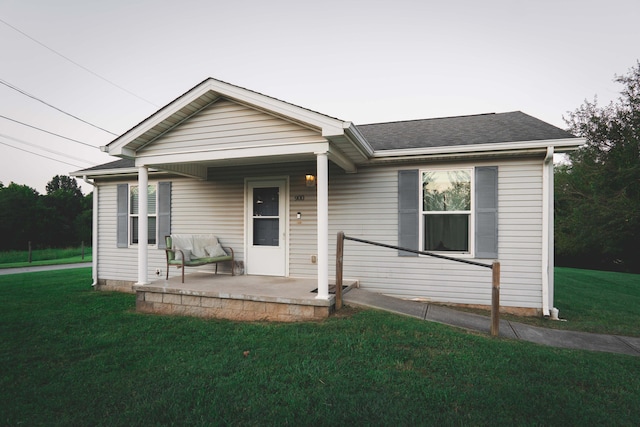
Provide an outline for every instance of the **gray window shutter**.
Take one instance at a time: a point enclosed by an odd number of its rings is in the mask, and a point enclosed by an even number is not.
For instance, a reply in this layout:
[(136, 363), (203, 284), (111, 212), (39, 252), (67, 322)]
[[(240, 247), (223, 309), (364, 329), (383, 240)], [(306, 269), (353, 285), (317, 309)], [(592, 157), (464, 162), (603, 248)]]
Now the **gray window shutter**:
[(475, 256), (478, 258), (485, 258), (498, 259), (498, 166), (491, 167), (477, 167), (475, 170)]
[(117, 248), (124, 248), (128, 247), (128, 205), (129, 193), (128, 184), (118, 184), (117, 187)]
[(157, 245), (158, 249), (162, 249), (166, 248), (165, 236), (170, 235), (171, 231), (171, 182), (158, 182), (158, 204), (157, 223), (158, 231)]
[[(419, 187), (419, 170), (400, 170), (398, 173), (398, 246), (406, 248), (418, 250), (419, 234), (419, 204), (420, 200)], [(418, 257), (417, 254), (405, 251), (399, 251), (398, 256)]]

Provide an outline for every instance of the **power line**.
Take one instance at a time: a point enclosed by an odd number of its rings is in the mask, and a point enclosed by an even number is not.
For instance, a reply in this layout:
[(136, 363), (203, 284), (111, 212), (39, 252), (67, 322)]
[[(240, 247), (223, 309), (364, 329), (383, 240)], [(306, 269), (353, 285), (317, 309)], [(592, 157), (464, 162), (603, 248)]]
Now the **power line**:
[(0, 21), (9, 27), (26, 37), (50, 51), (71, 63), (95, 76), (117, 88), (147, 103), (156, 107), (160, 107), (158, 105), (140, 96), (117, 84), (100, 75), (84, 66), (76, 62), (64, 55), (55, 50), (17, 28), (5, 21), (0, 18)]
[(37, 145), (2, 133), (0, 133), (1, 137), (7, 138), (20, 143), (31, 146), (44, 151), (57, 155), (75, 160), (95, 166), (97, 164), (77, 157), (72, 156), (68, 154), (53, 150), (43, 147)]
[(60, 160), (56, 159), (40, 154), (32, 152), (28, 150), (13, 146), (4, 142), (0, 141), (0, 144), (31, 154), (45, 158), (49, 160), (50, 160), (62, 163), (78, 168), (82, 169), (82, 166), (77, 165), (73, 164)]
[(54, 106), (23, 90), (1, 79), (0, 78), (0, 83), (22, 94), (40, 102), (64, 114), (82, 122), (103, 131), (115, 136), (119, 136), (112, 132), (91, 123), (82, 119), (59, 108)]
[(93, 148), (98, 148), (95, 146), (87, 143), (71, 138), (43, 129), (36, 126), (25, 123), (5, 116), (0, 114), (0, 117), (5, 119), (22, 125), (31, 128), (53, 135), (58, 137), (87, 146)]

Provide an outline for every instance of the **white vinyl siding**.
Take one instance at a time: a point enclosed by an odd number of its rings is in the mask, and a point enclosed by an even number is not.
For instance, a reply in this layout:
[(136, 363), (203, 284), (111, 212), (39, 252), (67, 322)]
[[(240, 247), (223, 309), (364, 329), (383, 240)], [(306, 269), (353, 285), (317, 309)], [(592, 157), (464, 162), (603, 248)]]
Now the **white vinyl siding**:
[[(499, 166), (498, 195), (499, 246), (498, 251), (501, 268), (501, 305), (535, 308), (541, 308), (542, 206), (542, 160), (512, 160), (478, 164), (472, 166)], [(403, 298), (421, 298), (434, 301), (465, 304), (491, 304), (491, 270), (427, 257), (397, 257), (397, 251), (346, 241), (345, 245), (344, 276), (360, 280), (361, 288)], [(343, 174), (335, 169), (330, 184), (330, 239), (335, 239), (335, 233), (340, 230), (351, 236), (396, 245), (397, 236), (397, 167), (384, 167), (361, 168), (356, 175)], [(447, 164), (446, 168), (464, 168), (472, 165), (463, 164)], [(330, 278), (334, 273), (333, 251), (330, 255)], [(426, 166), (417, 164), (401, 168), (424, 168)], [(335, 250), (334, 240), (330, 240), (330, 252)]]
[[(244, 259), (245, 178), (289, 177), (288, 270), (291, 277), (317, 277), (317, 266), (310, 260), (317, 252), (316, 187), (306, 187), (304, 177), (309, 172), (316, 174), (315, 161), (238, 167), (210, 168), (207, 181), (184, 178), (149, 179), (150, 184), (165, 181), (172, 181), (171, 233), (215, 233), (224, 244), (234, 248), (237, 261)], [(506, 306), (540, 308), (542, 299), (542, 159), (525, 159), (439, 165), (449, 168), (466, 168), (480, 166), (498, 166), (499, 258), (501, 265), (501, 304)], [(347, 241), (345, 245), (344, 278), (360, 280), (361, 288), (403, 298), (417, 298), (448, 303), (475, 304), (491, 304), (491, 270), (427, 257), (398, 257), (398, 251)], [(398, 243), (398, 169), (428, 169), (426, 164), (362, 167), (354, 174), (346, 174), (334, 164), (330, 164), (329, 195), (329, 279), (335, 278), (335, 245), (337, 231), (344, 231), (347, 235), (394, 245)], [(137, 276), (137, 248), (116, 248), (116, 183), (100, 184), (98, 262), (99, 279), (136, 281)], [(166, 269), (164, 250), (149, 249), (149, 278), (154, 281), (156, 269)], [(171, 270), (171, 276), (178, 275), (177, 270)], [(301, 213), (301, 220), (296, 219), (297, 211)]]
[(140, 150), (139, 155), (144, 156), (152, 155), (243, 148), (264, 147), (287, 144), (303, 144), (309, 142), (326, 141), (321, 136), (319, 130), (313, 130), (231, 101), (222, 99), (207, 107), (197, 115), (186, 120), (157, 139), (151, 144)]

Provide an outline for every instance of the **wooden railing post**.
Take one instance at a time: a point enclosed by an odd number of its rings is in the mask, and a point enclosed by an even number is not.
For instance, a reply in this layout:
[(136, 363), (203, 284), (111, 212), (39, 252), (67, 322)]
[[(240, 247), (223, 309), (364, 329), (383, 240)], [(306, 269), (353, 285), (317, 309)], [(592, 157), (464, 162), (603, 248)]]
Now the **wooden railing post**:
[(492, 295), (491, 318), (491, 336), (499, 336), (499, 318), (500, 296), (500, 263), (496, 260), (492, 265)]
[(336, 295), (335, 307), (336, 311), (342, 308), (342, 294), (343, 272), (343, 264), (344, 242), (344, 238), (345, 236), (343, 231), (337, 232), (336, 255), (336, 280), (335, 297)]

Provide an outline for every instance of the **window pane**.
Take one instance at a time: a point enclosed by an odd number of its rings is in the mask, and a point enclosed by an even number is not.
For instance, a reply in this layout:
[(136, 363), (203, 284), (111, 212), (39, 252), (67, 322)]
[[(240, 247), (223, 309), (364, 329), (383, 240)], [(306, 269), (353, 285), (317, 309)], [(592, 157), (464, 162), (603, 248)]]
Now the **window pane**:
[(156, 244), (156, 217), (149, 217), (148, 220), (148, 244)]
[(448, 251), (469, 252), (469, 214), (431, 214), (429, 215), (424, 215), (424, 250), (429, 251)]
[(471, 182), (469, 170), (453, 170), (449, 171), (436, 171), (424, 172), (422, 176), (423, 188), (423, 211), (468, 211), (471, 207)]
[(133, 214), (137, 215), (139, 211), (138, 206), (138, 201), (139, 197), (138, 192), (138, 186), (131, 186), (130, 189), (130, 213)]
[(253, 216), (279, 216), (279, 187), (269, 187), (267, 188), (253, 188)]
[[(156, 217), (148, 217), (148, 244), (156, 244)], [(139, 217), (131, 217), (131, 224), (132, 244), (136, 244), (139, 243)]]
[[(130, 213), (136, 215), (139, 213), (139, 191), (138, 186), (130, 186)], [(156, 212), (156, 185), (148, 185), (148, 194), (147, 207), (149, 215), (154, 215)]]
[(148, 188), (148, 203), (147, 201), (148, 213), (150, 215), (155, 215), (156, 213), (156, 185), (149, 185)]
[(253, 245), (258, 246), (279, 246), (279, 219), (275, 218), (253, 218)]
[(138, 224), (138, 217), (131, 217), (131, 242), (136, 245), (139, 241)]

